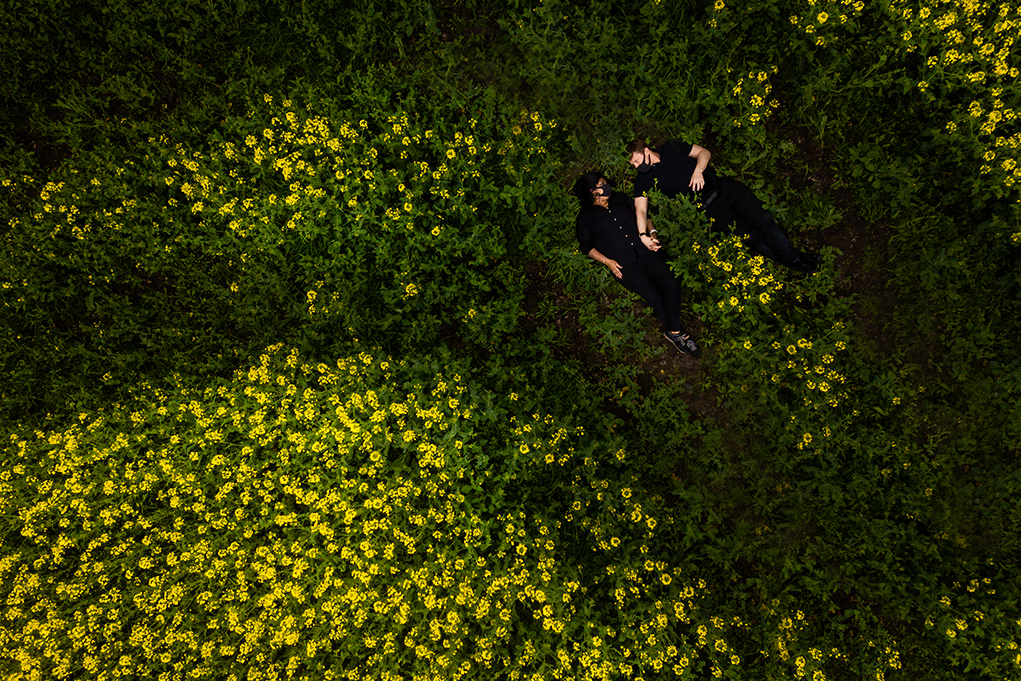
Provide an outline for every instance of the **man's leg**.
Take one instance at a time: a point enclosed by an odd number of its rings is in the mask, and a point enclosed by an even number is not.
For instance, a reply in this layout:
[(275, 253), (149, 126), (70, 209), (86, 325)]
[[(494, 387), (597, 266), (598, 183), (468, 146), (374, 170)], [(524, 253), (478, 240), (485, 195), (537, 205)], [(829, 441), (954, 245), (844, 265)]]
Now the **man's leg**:
[(745, 243), (765, 256), (791, 268), (805, 270), (813, 269), (815, 259), (811, 256), (807, 256), (794, 247), (790, 241), (777, 225), (771, 214), (749, 188), (738, 181), (726, 178), (730, 185), (727, 200), (728, 206), (738, 219), (738, 227), (743, 228), (750, 233), (750, 239)]

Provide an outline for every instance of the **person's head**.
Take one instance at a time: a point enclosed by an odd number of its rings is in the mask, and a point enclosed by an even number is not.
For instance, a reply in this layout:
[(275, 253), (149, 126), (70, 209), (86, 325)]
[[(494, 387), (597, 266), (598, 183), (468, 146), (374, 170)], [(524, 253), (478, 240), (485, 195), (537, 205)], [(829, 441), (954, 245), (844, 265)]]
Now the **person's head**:
[(591, 172), (582, 175), (577, 179), (572, 193), (579, 199), (580, 207), (584, 208), (593, 204), (599, 196), (609, 195), (611, 189), (609, 183), (601, 172)]
[(651, 156), (652, 152), (644, 140), (639, 139), (635, 139), (627, 144), (626, 149), (629, 164), (641, 172), (647, 170), (651, 164)]

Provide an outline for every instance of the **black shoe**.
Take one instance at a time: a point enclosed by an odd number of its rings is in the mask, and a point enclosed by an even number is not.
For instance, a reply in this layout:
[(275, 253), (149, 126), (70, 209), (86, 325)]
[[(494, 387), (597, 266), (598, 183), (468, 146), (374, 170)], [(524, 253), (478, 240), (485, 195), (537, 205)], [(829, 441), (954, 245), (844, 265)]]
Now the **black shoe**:
[(701, 357), (701, 351), (693, 339), (687, 334), (665, 332), (664, 335), (673, 345), (677, 349), (681, 352), (690, 356), (697, 358)]
[(819, 256), (816, 254), (807, 254), (802, 254), (802, 255), (789, 266), (792, 269), (810, 274), (818, 271), (819, 261)]

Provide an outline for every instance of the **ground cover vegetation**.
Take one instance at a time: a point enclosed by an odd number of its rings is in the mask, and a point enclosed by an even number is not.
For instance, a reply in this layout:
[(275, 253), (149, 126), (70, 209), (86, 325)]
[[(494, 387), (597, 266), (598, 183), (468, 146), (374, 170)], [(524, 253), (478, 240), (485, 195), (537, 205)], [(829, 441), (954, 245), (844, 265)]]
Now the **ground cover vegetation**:
[[(1019, 446), (1021, 442), (1019, 148), (1016, 2), (607, 2), (56, 2), (4, 2), (0, 183), (4, 252), (0, 262), (3, 464), (0, 468), (0, 665), (6, 678), (286, 679), (363, 678), (647, 679), (668, 678), (952, 679), (1021, 677)], [(646, 308), (576, 250), (569, 184), (580, 170), (600, 167), (627, 192), (624, 143), (633, 136), (695, 140), (713, 150), (715, 166), (754, 187), (795, 240), (821, 252), (825, 264), (815, 276), (792, 275), (709, 230), (691, 205), (654, 197), (657, 225), (687, 292), (688, 323), (707, 347), (700, 363), (668, 353)]]

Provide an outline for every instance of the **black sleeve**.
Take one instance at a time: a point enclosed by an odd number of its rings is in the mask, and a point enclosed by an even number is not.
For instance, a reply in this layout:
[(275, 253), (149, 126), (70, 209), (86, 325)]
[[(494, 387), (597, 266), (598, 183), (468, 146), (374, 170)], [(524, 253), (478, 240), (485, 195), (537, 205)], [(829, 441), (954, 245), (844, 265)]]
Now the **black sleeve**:
[(676, 153), (686, 157), (689, 157), (694, 145), (691, 143), (684, 142), (680, 140), (672, 139), (665, 143), (663, 146), (671, 149)]
[(591, 251), (594, 246), (594, 240), (591, 233), (590, 222), (587, 218), (586, 211), (582, 210), (576, 220), (576, 235), (579, 245), (579, 250), (586, 255)]
[(643, 173), (638, 173), (634, 179), (633, 188), (633, 196), (634, 198), (645, 196), (652, 186), (653, 179), (651, 172), (647, 172)]

